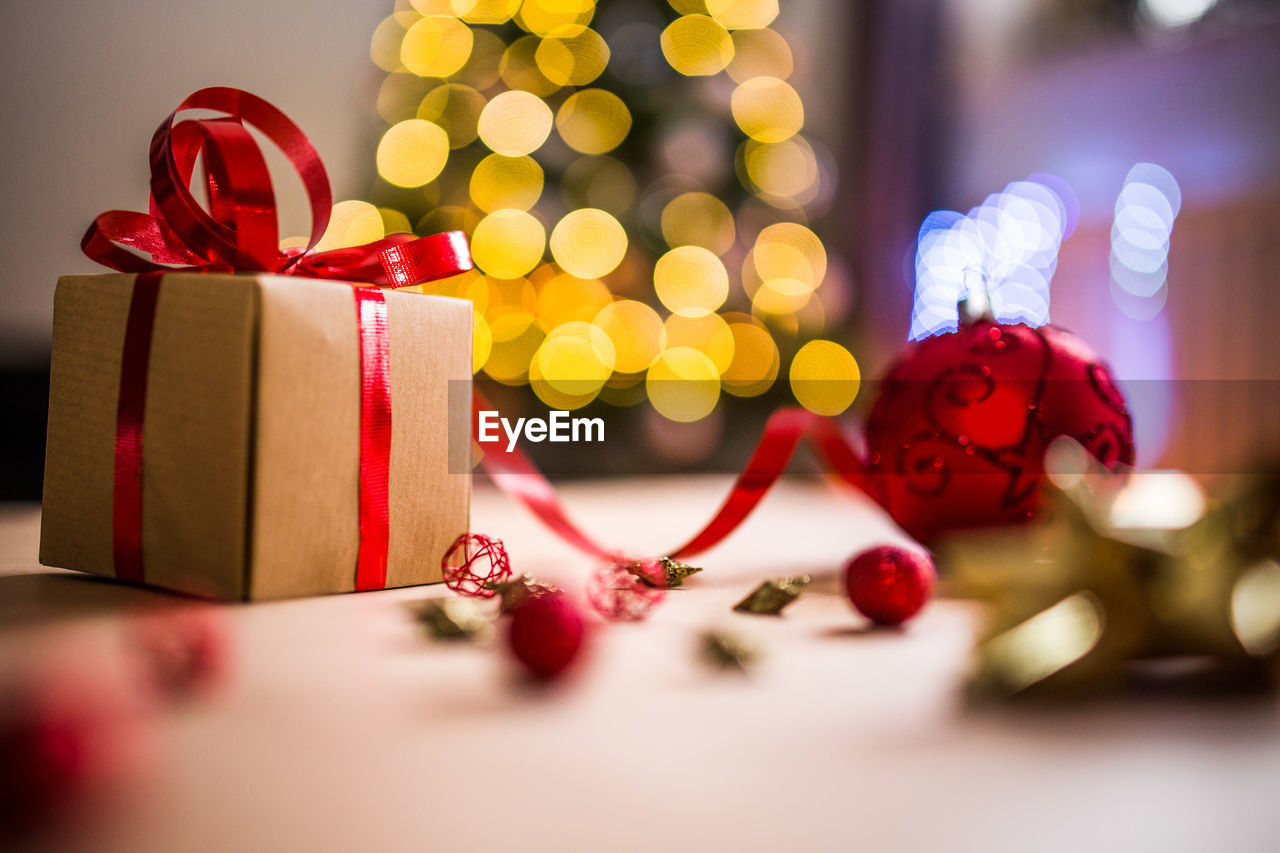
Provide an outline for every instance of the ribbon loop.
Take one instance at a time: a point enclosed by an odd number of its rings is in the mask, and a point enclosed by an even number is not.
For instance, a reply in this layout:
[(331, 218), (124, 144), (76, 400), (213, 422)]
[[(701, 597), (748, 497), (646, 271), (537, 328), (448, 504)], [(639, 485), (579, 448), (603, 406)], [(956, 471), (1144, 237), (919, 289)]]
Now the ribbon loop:
[[(454, 231), (418, 239), (409, 234), (390, 236), (365, 245), (321, 252), (314, 251), (328, 226), (333, 204), (331, 185), (317, 151), (300, 129), (276, 107), (255, 95), (228, 87), (212, 87), (193, 93), (161, 124), (152, 137), (149, 156), (151, 172), (149, 214), (113, 210), (96, 217), (80, 244), (87, 257), (121, 272), (266, 272), (401, 287), (450, 276), (473, 268), (464, 233)], [(265, 158), (248, 125), (254, 127), (279, 148), (302, 181), (310, 207), (311, 227), (307, 246), (301, 250), (280, 250), (277, 202)], [(190, 188), (196, 163), (203, 156), (206, 204), (201, 206)], [(178, 119), (180, 114), (196, 109), (224, 113), (219, 117)]]

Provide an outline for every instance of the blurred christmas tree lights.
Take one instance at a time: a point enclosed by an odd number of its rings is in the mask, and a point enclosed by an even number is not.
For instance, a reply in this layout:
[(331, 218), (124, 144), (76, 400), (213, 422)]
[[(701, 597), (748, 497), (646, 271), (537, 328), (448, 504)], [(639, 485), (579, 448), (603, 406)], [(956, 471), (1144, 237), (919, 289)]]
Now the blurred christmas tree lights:
[(828, 415), (845, 410), (857, 393), (858, 365), (846, 348), (819, 337), (848, 307), (847, 281), (809, 224), (824, 212), (834, 190), (834, 168), (823, 150), (802, 135), (805, 105), (789, 82), (794, 62), (786, 39), (771, 26), (780, 11), (775, 0), (608, 0), (488, 0), (400, 0), (371, 38), (371, 59), (387, 73), (376, 106), (388, 126), (376, 149), (378, 181), (370, 202), (340, 202), (327, 239), (336, 245), (409, 230), (422, 234), (458, 228), (470, 235), (477, 271), (422, 287), (475, 303), (475, 369), (506, 385), (527, 385), (552, 408), (575, 409), (597, 399), (617, 406), (647, 402), (670, 421), (696, 421), (713, 412), (722, 392), (745, 398), (768, 392), (789, 360), (792, 392), (802, 404)]

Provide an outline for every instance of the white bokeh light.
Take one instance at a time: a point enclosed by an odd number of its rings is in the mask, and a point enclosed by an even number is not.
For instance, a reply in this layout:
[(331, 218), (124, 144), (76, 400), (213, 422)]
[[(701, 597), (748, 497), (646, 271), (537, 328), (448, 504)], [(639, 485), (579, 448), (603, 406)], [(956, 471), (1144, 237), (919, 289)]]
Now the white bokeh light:
[(915, 340), (959, 328), (958, 303), (969, 296), (984, 295), (997, 322), (1043, 325), (1049, 318), (1049, 285), (1057, 265), (1058, 253), (1063, 239), (1073, 230), (1078, 208), (1069, 187), (1059, 178), (1038, 175), (1009, 184), (1003, 191), (991, 195), (965, 215), (952, 211), (935, 211), (927, 216), (919, 232), (915, 262), (916, 285), (910, 339)]
[(1167, 294), (1168, 256), (1174, 222), (1181, 207), (1181, 191), (1171, 173), (1156, 164), (1139, 162), (1129, 171), (1115, 205), (1115, 216), (1111, 232), (1111, 252), (1109, 260), (1113, 301), (1120, 311), (1133, 319), (1149, 320), (1162, 310)]

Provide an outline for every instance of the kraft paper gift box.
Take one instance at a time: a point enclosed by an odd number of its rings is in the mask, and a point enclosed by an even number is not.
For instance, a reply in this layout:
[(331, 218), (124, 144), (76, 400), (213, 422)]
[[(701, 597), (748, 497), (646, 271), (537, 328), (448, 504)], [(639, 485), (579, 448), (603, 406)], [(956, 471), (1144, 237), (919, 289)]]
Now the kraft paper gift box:
[[(141, 549), (144, 583), (224, 599), (256, 600), (354, 590), (360, 541), (362, 354), (352, 285), (290, 275), (166, 274), (160, 283), (146, 373), (142, 452)], [(468, 407), (448, 405), (450, 383), (466, 388), (471, 378), (472, 305), (464, 300), (384, 290), (388, 319), (391, 426), (385, 587), (440, 581), (442, 555), (468, 526), (470, 483), (470, 455)], [(48, 565), (113, 576), (113, 499), (117, 423), (124, 341), (136, 275), (105, 274), (62, 277), (56, 290), (48, 435), (40, 557)]]

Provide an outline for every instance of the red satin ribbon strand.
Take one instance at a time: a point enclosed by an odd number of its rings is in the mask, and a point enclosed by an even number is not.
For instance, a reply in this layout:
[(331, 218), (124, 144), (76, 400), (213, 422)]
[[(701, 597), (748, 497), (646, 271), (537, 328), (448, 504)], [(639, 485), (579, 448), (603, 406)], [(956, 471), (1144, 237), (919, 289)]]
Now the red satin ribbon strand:
[(141, 582), (144, 578), (142, 546), (143, 492), (143, 442), (148, 369), (155, 313), (161, 282), (161, 274), (152, 272), (139, 274), (134, 283), (126, 325), (122, 356), (115, 439), (113, 499), (113, 559), (116, 576), (123, 580)]
[(389, 479), (392, 423), (388, 313), (384, 293), (376, 288), (353, 288), (359, 336), (361, 389), (359, 491), (359, 515), (360, 537), (355, 583), (356, 590), (380, 589), (385, 586), (389, 536)]
[[(549, 481), (517, 446), (508, 451), (504, 445), (484, 450), (481, 464), (488, 476), (504, 493), (523, 504), (553, 532), (569, 544), (590, 555), (605, 559), (620, 557), (619, 553), (596, 542), (570, 519)], [(480, 411), (495, 409), (473, 386), (472, 426), (471, 436), (478, 435), (477, 426)]]
[[(797, 408), (784, 408), (773, 412), (747, 465), (735, 482), (727, 498), (713, 517), (694, 537), (669, 555), (674, 558), (687, 558), (708, 550), (733, 532), (750, 514), (780, 477), (801, 441), (808, 439), (827, 468), (848, 484), (860, 487), (863, 468), (856, 449), (844, 435), (834, 421)], [(517, 445), (509, 451), (503, 446), (485, 450), (480, 464), (498, 488), (527, 507), (554, 533), (567, 543), (592, 556), (604, 559), (618, 559), (621, 553), (597, 542), (572, 520), (547, 479)], [(472, 430), (475, 436), (480, 410), (495, 410), (478, 390), (473, 390)]]
[(774, 412), (767, 421), (763, 434), (746, 466), (735, 482), (728, 496), (716, 514), (700, 532), (670, 555), (674, 558), (690, 557), (709, 549), (734, 531), (756, 507), (783, 472), (799, 444), (815, 422), (816, 416), (804, 409), (784, 408)]
[(384, 271), (387, 284), (393, 288), (397, 288), (446, 277), (464, 272), (474, 267), (465, 233), (458, 231), (451, 231), (392, 246), (379, 253), (379, 259)]

